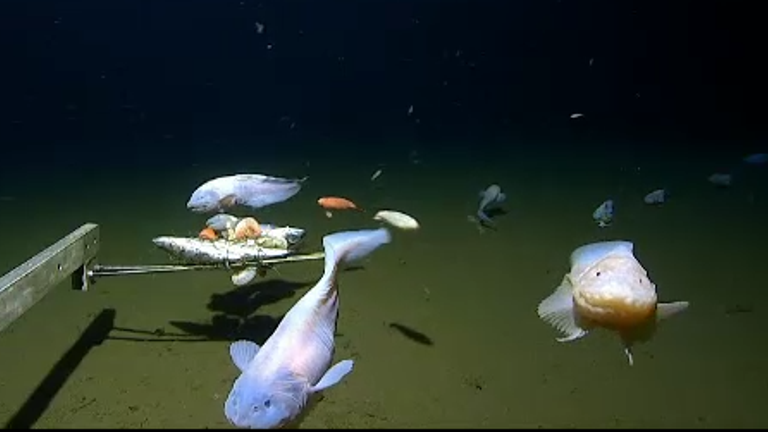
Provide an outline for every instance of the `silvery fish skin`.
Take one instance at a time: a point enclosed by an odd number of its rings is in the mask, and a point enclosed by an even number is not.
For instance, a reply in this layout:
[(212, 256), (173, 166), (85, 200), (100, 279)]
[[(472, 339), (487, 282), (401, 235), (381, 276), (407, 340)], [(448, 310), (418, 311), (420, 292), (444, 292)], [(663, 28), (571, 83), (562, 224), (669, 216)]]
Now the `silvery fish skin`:
[(391, 240), (390, 232), (384, 228), (373, 230), (347, 231), (326, 235), (323, 239), (325, 264), (323, 276), (286, 314), (274, 332), (262, 346), (248, 340), (240, 340), (230, 344), (230, 356), (241, 373), (234, 382), (224, 406), (224, 412), (229, 422), (238, 427), (256, 429), (271, 429), (284, 426), (299, 416), (304, 409), (310, 395), (324, 390), (337, 384), (352, 371), (354, 360), (346, 359), (331, 366), (335, 348), (334, 338), (339, 308), (339, 295), (336, 280), (339, 265), (363, 258)]
[(283, 257), (291, 254), (291, 249), (282, 249), (266, 248), (258, 246), (255, 241), (237, 242), (229, 242), (223, 239), (212, 241), (195, 238), (160, 236), (152, 240), (156, 246), (173, 255), (191, 264), (215, 264), (257, 261), (261, 259)]
[(269, 224), (261, 224), (262, 232), (262, 236), (264, 236), (281, 239), (285, 239), (289, 248), (292, 248), (300, 244), (304, 239), (306, 234), (306, 230), (299, 228), (287, 226), (279, 227)]
[(303, 182), (307, 179), (289, 179), (256, 174), (237, 174), (229, 176), (219, 177), (208, 181), (199, 186), (192, 194), (187, 203), (187, 208), (192, 211), (200, 213), (204, 212), (223, 211), (234, 206), (239, 205), (257, 209), (288, 200), (299, 192)]

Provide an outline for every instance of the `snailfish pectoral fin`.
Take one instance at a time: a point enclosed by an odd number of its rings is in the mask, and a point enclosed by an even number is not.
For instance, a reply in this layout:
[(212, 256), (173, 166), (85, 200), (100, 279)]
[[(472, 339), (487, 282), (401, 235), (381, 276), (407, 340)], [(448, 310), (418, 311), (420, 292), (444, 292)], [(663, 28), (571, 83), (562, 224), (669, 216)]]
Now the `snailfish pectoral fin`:
[(256, 355), (260, 349), (259, 345), (253, 342), (244, 340), (240, 340), (232, 343), (230, 346), (230, 355), (232, 360), (240, 371), (245, 371), (252, 360)]
[(548, 323), (561, 332), (564, 336), (556, 338), (558, 342), (569, 342), (581, 338), (587, 334), (587, 330), (579, 326), (573, 304), (573, 288), (567, 275), (556, 290), (539, 304), (537, 311), (538, 315), (543, 321)]
[(317, 384), (314, 385), (311, 389), (312, 392), (319, 392), (339, 383), (344, 377), (352, 371), (354, 364), (354, 360), (343, 360), (331, 367), (324, 375)]

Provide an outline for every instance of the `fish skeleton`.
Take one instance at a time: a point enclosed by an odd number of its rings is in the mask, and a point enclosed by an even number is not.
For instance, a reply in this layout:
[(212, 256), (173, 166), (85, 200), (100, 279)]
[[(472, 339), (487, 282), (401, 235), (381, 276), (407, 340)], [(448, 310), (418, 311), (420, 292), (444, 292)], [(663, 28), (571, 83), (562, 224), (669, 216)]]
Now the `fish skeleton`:
[(328, 388), (340, 382), (353, 368), (354, 360), (343, 360), (330, 367), (335, 352), (334, 337), (339, 308), (339, 297), (336, 281), (337, 270), (340, 264), (357, 260), (366, 256), (381, 246), (391, 241), (391, 236), (386, 228), (371, 230), (347, 231), (326, 235), (323, 239), (325, 263), (323, 276), (286, 314), (274, 332), (261, 347), (254, 342), (242, 340), (230, 344), (230, 357), (241, 373), (234, 382), (224, 406), (224, 412), (229, 422), (238, 427), (257, 429), (278, 428), (294, 420), (303, 410), (310, 395)]
[(656, 287), (649, 279), (646, 271), (633, 255), (633, 243), (626, 241), (606, 241), (585, 245), (573, 251), (570, 258), (571, 268), (555, 291), (538, 305), (537, 312), (539, 317), (563, 333), (564, 337), (556, 338), (560, 342), (569, 342), (583, 337), (593, 328), (601, 327), (618, 332), (624, 345), (624, 351), (630, 365), (633, 364), (632, 346), (634, 342), (649, 339), (655, 331), (657, 322), (687, 309), (689, 302), (658, 303)]
[(200, 213), (204, 212), (223, 211), (237, 205), (241, 205), (255, 209), (264, 207), (287, 200), (295, 195), (300, 191), (302, 184), (307, 178), (299, 179), (289, 179), (256, 174), (237, 174), (229, 176), (219, 177), (208, 181), (199, 186), (192, 194), (187, 203), (187, 208), (194, 212)]
[(489, 218), (485, 212), (503, 202), (506, 200), (506, 195), (501, 192), (500, 186), (494, 184), (480, 192), (480, 203), (476, 214), (479, 220), (488, 224), (493, 224), (493, 221)]
[[(275, 228), (266, 235), (263, 233), (259, 239), (233, 242), (222, 239), (213, 241), (196, 238), (165, 236), (156, 237), (152, 241), (158, 247), (175, 256), (189, 263), (200, 264), (215, 264), (259, 261), (261, 259), (274, 258), (287, 256), (293, 253), (291, 249), (299, 244), (304, 237), (305, 231), (299, 228), (285, 227)], [(266, 243), (281, 243), (289, 247), (265, 247)], [(275, 242), (268, 242), (275, 239)]]

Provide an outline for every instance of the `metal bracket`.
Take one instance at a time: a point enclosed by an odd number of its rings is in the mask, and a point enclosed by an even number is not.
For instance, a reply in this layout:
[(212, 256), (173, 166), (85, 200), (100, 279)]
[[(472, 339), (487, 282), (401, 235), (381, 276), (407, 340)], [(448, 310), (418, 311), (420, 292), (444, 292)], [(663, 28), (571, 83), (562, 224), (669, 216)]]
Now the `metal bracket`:
[(99, 249), (99, 225), (91, 223), (87, 223), (28, 260), (0, 278), (0, 332), (4, 329), (45, 296), (49, 291), (67, 278), (71, 278), (73, 288), (86, 291), (90, 284), (88, 275)]

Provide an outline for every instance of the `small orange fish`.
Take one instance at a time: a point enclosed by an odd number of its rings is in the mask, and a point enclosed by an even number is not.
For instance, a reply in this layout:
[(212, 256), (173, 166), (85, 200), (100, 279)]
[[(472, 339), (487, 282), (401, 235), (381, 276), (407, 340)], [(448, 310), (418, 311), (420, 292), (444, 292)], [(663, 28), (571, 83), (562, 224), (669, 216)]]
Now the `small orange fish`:
[(211, 228), (207, 227), (200, 231), (200, 232), (198, 236), (200, 239), (213, 241), (217, 239), (217, 235), (215, 231)]
[(322, 207), (327, 210), (345, 210), (349, 209), (362, 210), (353, 202), (345, 198), (339, 197), (323, 197), (318, 199), (317, 203)]

